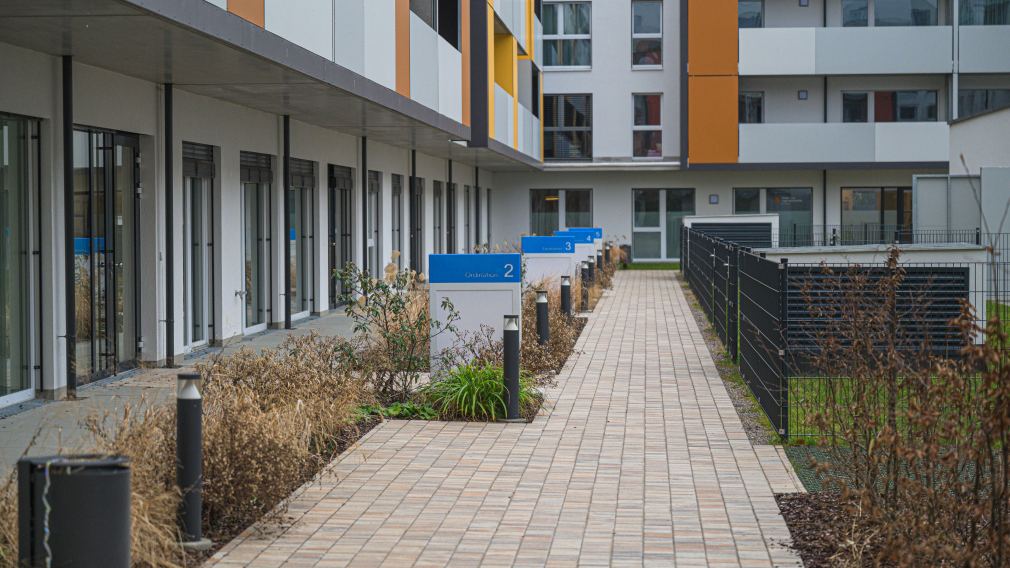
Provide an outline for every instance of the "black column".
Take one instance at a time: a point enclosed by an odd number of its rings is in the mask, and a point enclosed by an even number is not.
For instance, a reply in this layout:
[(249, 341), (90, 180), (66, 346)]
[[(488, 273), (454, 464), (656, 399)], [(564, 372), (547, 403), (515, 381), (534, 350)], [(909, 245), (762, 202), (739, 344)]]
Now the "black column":
[(170, 368), (174, 367), (175, 337), (174, 316), (175, 312), (174, 291), (174, 143), (173, 124), (174, 120), (173, 97), (173, 84), (164, 84), (164, 142), (163, 146), (165, 175), (165, 263), (165, 280), (166, 366)]
[(66, 340), (67, 394), (71, 398), (76, 396), (77, 382), (76, 349), (76, 309), (75, 296), (74, 203), (73, 140), (73, 58), (68, 55), (62, 57), (62, 121), (63, 155), (64, 210), (65, 254)]
[(283, 268), (284, 280), (284, 325), (285, 329), (292, 329), (291, 316), (291, 248), (290, 235), (291, 231), (290, 206), (290, 119), (289, 115), (283, 115), (283, 163), (282, 170), (283, 180), (282, 185), (284, 194), (283, 195), (284, 234), (282, 240), (284, 248), (284, 264)]
[(368, 230), (367, 226), (368, 204), (368, 171), (367, 148), (367, 137), (362, 137), (361, 156), (361, 202), (362, 218), (361, 222), (362, 240), (362, 259), (361, 266), (363, 271), (368, 269)]

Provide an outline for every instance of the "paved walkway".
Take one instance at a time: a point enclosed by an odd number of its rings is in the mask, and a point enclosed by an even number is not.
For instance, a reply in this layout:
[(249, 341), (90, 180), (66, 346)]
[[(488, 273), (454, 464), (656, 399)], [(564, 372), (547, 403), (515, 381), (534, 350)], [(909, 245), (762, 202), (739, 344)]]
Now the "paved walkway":
[(749, 442), (684, 297), (671, 272), (620, 272), (614, 291), (608, 292), (590, 319), (573, 356), (547, 397), (551, 408), (529, 425), (389, 421), (376, 428), (291, 499), (289, 512), (293, 523), (286, 528), (254, 527), (223, 548), (209, 563), (221, 566), (429, 566), (524, 565), (788, 566), (800, 563), (782, 544), (790, 538), (772, 493), (798, 490), (794, 475), (774, 447), (753, 448)]
[(258, 350), (277, 346), (289, 335), (305, 334), (314, 331), (329, 335), (350, 336), (353, 332), (353, 323), (340, 312), (295, 323), (294, 331), (273, 330), (252, 336), (225, 348), (208, 348), (187, 359), (185, 367), (180, 369), (155, 369), (139, 370), (124, 378), (113, 378), (78, 388), (78, 400), (49, 402), (31, 401), (28, 409), (0, 419), (0, 482), (13, 470), (17, 460), (27, 451), (27, 455), (49, 455), (59, 452), (88, 452), (90, 436), (82, 426), (88, 417), (106, 413), (119, 414), (127, 405), (160, 404), (174, 400), (177, 374), (193, 368), (196, 364), (218, 354), (233, 352), (243, 347)]

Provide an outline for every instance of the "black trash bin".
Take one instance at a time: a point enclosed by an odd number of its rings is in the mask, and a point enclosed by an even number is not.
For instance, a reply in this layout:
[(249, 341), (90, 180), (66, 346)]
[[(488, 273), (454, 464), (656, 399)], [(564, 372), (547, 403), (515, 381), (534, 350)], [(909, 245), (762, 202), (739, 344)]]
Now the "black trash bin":
[(84, 456), (25, 457), (18, 462), (19, 518), (19, 559), (22, 566), (45, 566), (48, 557), (52, 567), (77, 566), (119, 568), (130, 567), (130, 470), (127, 458), (118, 456)]

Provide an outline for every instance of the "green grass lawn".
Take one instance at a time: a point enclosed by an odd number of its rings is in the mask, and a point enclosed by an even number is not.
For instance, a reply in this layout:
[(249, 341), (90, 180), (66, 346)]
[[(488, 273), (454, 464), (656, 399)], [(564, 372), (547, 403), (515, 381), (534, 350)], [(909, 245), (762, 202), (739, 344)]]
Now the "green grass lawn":
[(680, 262), (642, 262), (640, 263), (631, 263), (626, 266), (622, 266), (622, 269), (631, 270), (680, 270)]

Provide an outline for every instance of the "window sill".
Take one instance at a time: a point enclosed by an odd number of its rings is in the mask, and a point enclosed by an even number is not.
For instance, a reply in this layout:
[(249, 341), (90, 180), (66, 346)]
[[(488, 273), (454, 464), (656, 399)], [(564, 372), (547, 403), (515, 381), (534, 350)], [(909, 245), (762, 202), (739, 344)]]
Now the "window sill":
[(662, 64), (658, 65), (632, 65), (632, 71), (660, 71), (664, 68)]
[(591, 71), (593, 66), (545, 66), (544, 69), (545, 72), (552, 72), (556, 71), (565, 72), (570, 72)]

